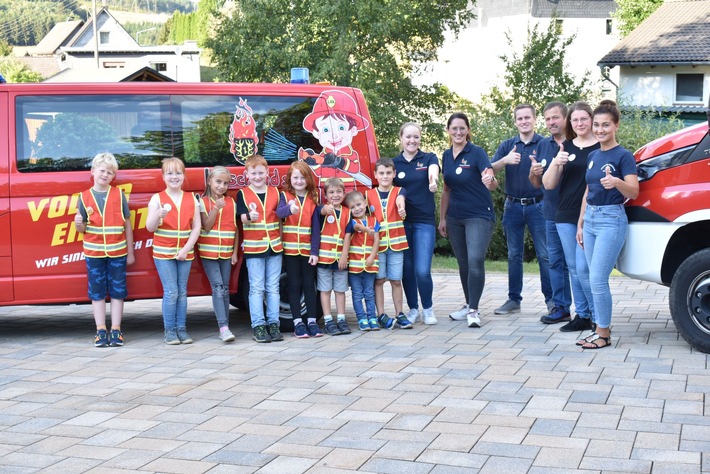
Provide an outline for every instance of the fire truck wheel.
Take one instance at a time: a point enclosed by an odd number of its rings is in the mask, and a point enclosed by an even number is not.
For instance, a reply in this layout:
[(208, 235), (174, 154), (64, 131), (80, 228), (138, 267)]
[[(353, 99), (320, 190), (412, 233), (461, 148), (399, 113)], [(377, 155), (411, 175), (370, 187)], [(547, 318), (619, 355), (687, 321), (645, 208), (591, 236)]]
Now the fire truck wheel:
[(671, 283), (669, 300), (671, 314), (676, 327), (683, 338), (694, 348), (705, 353), (710, 353), (710, 249), (704, 249), (693, 254), (680, 265), (675, 274)]

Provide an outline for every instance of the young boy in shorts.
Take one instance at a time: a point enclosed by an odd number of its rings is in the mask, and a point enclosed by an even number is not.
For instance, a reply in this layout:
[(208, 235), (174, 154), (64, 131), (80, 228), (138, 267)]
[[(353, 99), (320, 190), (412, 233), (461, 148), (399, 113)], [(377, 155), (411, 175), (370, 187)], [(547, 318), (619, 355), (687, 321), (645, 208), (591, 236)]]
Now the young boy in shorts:
[[(393, 185), (395, 168), (393, 160), (386, 158), (377, 160), (375, 165), (378, 187), (366, 191), (367, 202), (371, 212), (380, 224), (379, 270), (375, 284), (375, 296), (379, 322), (382, 327), (390, 329), (395, 325), (404, 329), (412, 329), (412, 324), (402, 311), (403, 305), (402, 275), (403, 269), (403, 251), (408, 249), (408, 245), (403, 220), (406, 216), (405, 205), (405, 189)], [(394, 320), (384, 312), (384, 284), (388, 279), (390, 282), (396, 315)]]
[[(82, 192), (74, 222), (77, 231), (83, 233), (83, 248), (87, 268), (88, 284), (88, 295), (91, 301), (96, 326), (95, 347), (122, 346), (124, 342), (121, 326), (125, 298), (127, 297), (126, 266), (134, 263), (133, 238), (128, 202), (122, 190), (110, 185), (118, 169), (118, 163), (111, 153), (99, 153), (92, 160), (91, 173), (94, 183), (91, 188)], [(110, 335), (106, 325), (106, 295), (110, 296), (111, 320)]]
[[(345, 293), (348, 289), (348, 277), (347, 264), (344, 269), (339, 268), (339, 259), (343, 251), (343, 242), (346, 227), (350, 220), (350, 212), (348, 208), (342, 206), (345, 192), (345, 186), (339, 178), (330, 178), (326, 181), (324, 189), (326, 204), (319, 206), (314, 214), (311, 245), (318, 250), (317, 283), (317, 290), (321, 292), (320, 298), (324, 317), (324, 331), (331, 335), (349, 334), (351, 331), (345, 319)], [(333, 321), (331, 302), (331, 295), (334, 291), (338, 319)]]

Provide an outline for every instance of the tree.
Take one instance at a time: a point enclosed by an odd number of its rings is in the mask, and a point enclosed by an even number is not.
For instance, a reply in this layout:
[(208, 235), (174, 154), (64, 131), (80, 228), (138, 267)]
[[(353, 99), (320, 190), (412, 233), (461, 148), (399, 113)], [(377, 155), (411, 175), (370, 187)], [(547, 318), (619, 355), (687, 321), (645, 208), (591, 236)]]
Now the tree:
[(455, 96), (440, 85), (424, 87), (413, 85), (411, 78), (421, 72), (421, 65), (436, 58), (437, 48), (443, 44), (445, 30), (457, 34), (474, 16), (471, 3), (466, 0), (452, 0), (448, 2), (376, 0), (333, 0), (329, 2), (314, 2), (310, 0), (245, 0), (236, 2), (236, 7), (230, 16), (222, 16), (213, 38), (207, 41), (223, 80), (246, 81), (288, 82), (291, 67), (309, 66), (311, 81), (326, 81), (336, 85), (359, 87), (367, 98), (382, 154), (393, 155), (396, 151), (398, 128), (403, 121), (416, 120), (425, 126), (441, 120)]
[(626, 36), (663, 4), (664, 0), (617, 0), (617, 10), (611, 15), (618, 22), (618, 30), (622, 38)]
[(7, 81), (11, 83), (22, 83), (41, 82), (43, 79), (42, 75), (29, 69), (24, 63), (15, 58), (0, 58), (0, 71)]

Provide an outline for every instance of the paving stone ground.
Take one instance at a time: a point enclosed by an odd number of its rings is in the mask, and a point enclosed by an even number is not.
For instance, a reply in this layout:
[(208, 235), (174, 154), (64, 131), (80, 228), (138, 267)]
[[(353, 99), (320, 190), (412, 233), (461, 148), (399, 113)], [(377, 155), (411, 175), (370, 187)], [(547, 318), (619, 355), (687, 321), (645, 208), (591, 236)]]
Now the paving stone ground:
[[(300, 340), (288, 335), (283, 343), (259, 344), (251, 341), (247, 314), (233, 309), (230, 319), (238, 340), (228, 345), (219, 340), (209, 297), (190, 298), (188, 328), (196, 343), (170, 347), (163, 343), (159, 300), (126, 303), (124, 348), (94, 349), (91, 306), (0, 307), (0, 472), (115, 473), (119, 472), (210, 473), (506, 473), (622, 472), (649, 473), (710, 473), (710, 374), (707, 355), (693, 350), (679, 337), (668, 314), (667, 288), (621, 277), (611, 279), (615, 305), (612, 330), (613, 348), (586, 352), (573, 345), (579, 334), (566, 334), (538, 321), (545, 311), (537, 278), (526, 278), (522, 313), (511, 316), (495, 316), (492, 311), (506, 299), (507, 276), (489, 274), (481, 306), (483, 327), (472, 330), (446, 316), (464, 302), (457, 274), (435, 275), (435, 310), (440, 323), (434, 326), (415, 325), (413, 330), (384, 331)], [(356, 326), (351, 310), (347, 319)]]

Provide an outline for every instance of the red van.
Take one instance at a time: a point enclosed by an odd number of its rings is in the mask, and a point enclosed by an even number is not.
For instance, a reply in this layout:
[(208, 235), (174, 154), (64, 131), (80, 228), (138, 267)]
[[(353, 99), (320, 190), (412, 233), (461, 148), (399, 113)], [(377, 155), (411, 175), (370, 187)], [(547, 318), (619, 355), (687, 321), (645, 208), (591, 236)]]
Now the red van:
[(710, 135), (708, 131), (710, 112), (709, 107), (708, 122), (695, 125), (656, 140), (639, 149), (635, 154), (640, 185), (640, 195), (626, 204), (629, 226), (626, 242), (617, 263), (617, 268), (626, 275), (637, 279), (656, 282), (670, 287), (670, 311), (676, 327), (684, 339), (693, 347), (703, 352), (710, 352)]
[[(353, 88), (299, 84), (135, 83), (99, 84), (0, 84), (0, 297), (0, 305), (76, 303), (88, 302), (85, 266), (81, 238), (73, 223), (80, 192), (91, 186), (90, 162), (98, 152), (112, 152), (121, 166), (113, 184), (122, 188), (128, 197), (134, 234), (136, 263), (128, 268), (129, 299), (162, 298), (162, 288), (151, 257), (152, 234), (145, 229), (149, 197), (164, 188), (160, 160), (176, 155), (186, 163), (185, 191), (203, 193), (207, 168), (217, 165), (227, 166), (232, 173), (231, 196), (247, 183), (243, 160), (254, 152), (265, 156), (270, 166), (270, 185), (282, 185), (290, 162), (298, 159), (307, 160), (316, 176), (339, 176), (354, 187), (369, 188), (378, 151), (371, 120), (361, 91)], [(355, 122), (346, 139), (333, 144), (311, 125), (327, 112), (339, 113)], [(212, 291), (197, 258), (190, 272), (188, 295), (208, 295)], [(341, 157), (348, 157), (357, 164), (345, 170), (327, 165)], [(240, 265), (232, 278), (232, 292), (238, 291)], [(292, 314), (285, 303), (281, 312), (287, 326)]]

